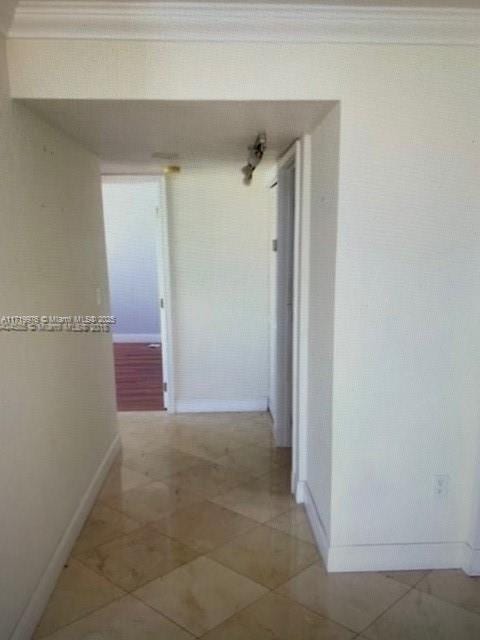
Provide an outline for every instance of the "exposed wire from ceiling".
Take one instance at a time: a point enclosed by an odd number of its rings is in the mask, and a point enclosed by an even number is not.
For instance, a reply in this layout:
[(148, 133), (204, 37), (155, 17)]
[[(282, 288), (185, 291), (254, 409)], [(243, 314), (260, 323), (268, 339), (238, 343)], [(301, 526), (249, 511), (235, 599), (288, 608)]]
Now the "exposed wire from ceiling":
[(253, 145), (249, 147), (249, 155), (247, 163), (242, 169), (242, 171), (244, 178), (243, 182), (247, 185), (251, 183), (254, 171), (261, 161), (265, 152), (267, 139), (266, 133), (259, 133)]

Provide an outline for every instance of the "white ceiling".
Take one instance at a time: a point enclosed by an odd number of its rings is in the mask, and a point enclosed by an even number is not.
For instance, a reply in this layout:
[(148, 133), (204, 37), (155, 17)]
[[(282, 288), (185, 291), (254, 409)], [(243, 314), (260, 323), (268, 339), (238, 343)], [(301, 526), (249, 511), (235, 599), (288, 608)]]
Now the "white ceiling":
[(83, 100), (27, 100), (26, 104), (42, 115), (48, 121), (69, 134), (106, 161), (112, 163), (119, 162), (145, 164), (159, 164), (151, 158), (153, 153), (174, 154), (180, 162), (184, 160), (227, 158), (238, 160), (246, 160), (248, 145), (252, 144), (258, 132), (266, 131), (269, 156), (277, 156), (304, 132), (309, 132), (317, 125), (333, 104), (328, 102), (294, 101), (123, 101)]

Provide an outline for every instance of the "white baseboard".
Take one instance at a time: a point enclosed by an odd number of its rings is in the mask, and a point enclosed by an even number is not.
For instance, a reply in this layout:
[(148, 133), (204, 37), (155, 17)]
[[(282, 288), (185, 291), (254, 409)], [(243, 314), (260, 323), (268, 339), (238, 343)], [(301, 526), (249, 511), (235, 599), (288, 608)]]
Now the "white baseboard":
[(299, 483), (297, 475), (292, 469), (291, 476), (291, 491), (294, 496), (297, 503), (298, 504), (304, 503), (303, 491), (300, 490), (300, 487), (303, 487), (303, 483)]
[(222, 412), (239, 412), (262, 411), (267, 411), (267, 398), (263, 397), (249, 400), (202, 400), (182, 401), (180, 400), (176, 402), (176, 413)]
[(414, 570), (445, 569), (457, 569), (463, 567), (465, 555), (465, 543), (424, 543), (346, 546), (342, 547), (330, 547), (327, 566), (328, 571), (335, 572)]
[(90, 511), (111, 465), (120, 447), (120, 439), (118, 433), (107, 451), (83, 497), (73, 517), (63, 535), (58, 546), (19, 621), (12, 635), (10, 640), (30, 640), (43, 612), (63, 567)]
[(328, 572), (355, 572), (411, 570), (446, 569), (456, 569), (461, 568), (469, 575), (480, 575), (480, 550), (471, 548), (468, 544), (461, 542), (364, 545), (338, 546), (331, 546), (323, 523), (307, 482), (297, 482), (296, 495), (297, 502), (304, 502), (308, 518), (320, 553)]
[(329, 538), (324, 524), (320, 516), (311, 492), (307, 482), (298, 482), (296, 491), (297, 501), (304, 502), (307, 515), (321, 556), (325, 565), (328, 566), (329, 552), (330, 547)]
[(161, 334), (126, 334), (116, 333), (112, 332), (112, 338), (114, 343), (161, 343)]
[(465, 545), (465, 549), (464, 560), (462, 564), (462, 568), (465, 573), (470, 576), (480, 576), (480, 549), (473, 548), (469, 545)]

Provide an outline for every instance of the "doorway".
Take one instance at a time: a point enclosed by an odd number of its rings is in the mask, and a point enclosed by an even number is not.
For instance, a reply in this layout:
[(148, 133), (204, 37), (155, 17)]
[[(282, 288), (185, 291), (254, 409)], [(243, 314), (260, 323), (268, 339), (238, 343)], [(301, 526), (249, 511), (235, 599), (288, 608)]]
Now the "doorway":
[(162, 211), (165, 207), (164, 184), (163, 176), (103, 176), (102, 187), (106, 244), (112, 314), (116, 320), (112, 331), (117, 403), (117, 411), (161, 411), (168, 407), (168, 374), (166, 360), (166, 338), (167, 334), (165, 281), (164, 253), (168, 251), (168, 242), (164, 236)]
[(271, 330), (272, 370), (270, 406), (274, 427), (275, 444), (279, 447), (292, 447), (295, 418), (296, 386), (297, 376), (295, 338), (297, 332), (298, 286), (296, 280), (298, 275), (299, 212), (297, 179), (300, 166), (300, 142), (295, 142), (277, 162), (274, 179), (271, 185), (276, 191), (276, 205), (274, 211), (274, 232), (271, 274)]
[(305, 466), (307, 394), (308, 326), (308, 307), (310, 208), (308, 197), (310, 186), (310, 136), (306, 134), (293, 143), (277, 161), (275, 169), (268, 186), (274, 187), (275, 201), (273, 209), (272, 234), (273, 242), (270, 265), (270, 328), (271, 371), (269, 405), (273, 421), (274, 440), (277, 447), (292, 447), (292, 464), (291, 487), (299, 502), (303, 501), (302, 490)]

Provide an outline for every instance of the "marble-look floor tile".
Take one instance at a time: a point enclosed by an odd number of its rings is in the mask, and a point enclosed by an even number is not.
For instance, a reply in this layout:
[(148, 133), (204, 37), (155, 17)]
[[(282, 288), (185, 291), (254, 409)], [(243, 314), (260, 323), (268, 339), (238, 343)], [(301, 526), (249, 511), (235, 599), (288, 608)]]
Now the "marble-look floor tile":
[(388, 577), (409, 586), (413, 587), (429, 573), (429, 571), (419, 570), (412, 570), (410, 571), (403, 570), (399, 571), (389, 571), (379, 572), (382, 576)]
[(115, 509), (144, 524), (157, 520), (166, 514), (203, 500), (203, 496), (188, 489), (173, 487), (161, 482), (153, 482), (153, 483), (128, 491), (115, 498), (110, 499), (106, 502)]
[(308, 543), (266, 526), (259, 526), (254, 529), (237, 537), (230, 542), (211, 553), (209, 557), (271, 589), (276, 588), (298, 573), (318, 560), (318, 554), (314, 545)]
[(73, 548), (72, 554), (77, 555), (135, 529), (140, 527), (140, 523), (122, 513), (103, 504), (97, 503), (93, 508)]
[(217, 459), (217, 463), (224, 465), (230, 468), (241, 470), (250, 475), (258, 477), (262, 476), (279, 467), (290, 465), (291, 455), (291, 449), (281, 449), (252, 445), (248, 445), (232, 450), (226, 455)]
[(305, 509), (303, 505), (297, 505), (292, 509), (281, 515), (265, 523), (267, 525), (309, 543), (314, 544), (315, 540), (313, 534)]
[(151, 434), (147, 436), (140, 433), (126, 430), (120, 433), (121, 443), (121, 450), (120, 461), (129, 452), (139, 452), (143, 451), (150, 452), (154, 449), (156, 450), (162, 448), (168, 447), (169, 441), (167, 437), (159, 434), (155, 435)]
[(190, 469), (169, 477), (164, 480), (165, 483), (171, 486), (184, 488), (193, 490), (203, 495), (207, 498), (215, 497), (224, 491), (231, 489), (243, 483), (249, 479), (244, 472), (206, 461)]
[(240, 612), (202, 637), (202, 640), (351, 640), (355, 634), (348, 630), (306, 609), (297, 603), (276, 594), (271, 593)]
[(123, 444), (127, 442), (133, 447), (137, 447), (137, 443), (143, 448), (146, 442), (162, 440), (163, 436), (175, 432), (174, 428), (170, 423), (168, 415), (164, 412), (161, 416), (159, 412), (122, 412), (118, 414), (119, 433)]
[[(303, 507), (296, 506), (290, 493), (290, 451), (272, 448), (271, 420), (266, 413), (168, 415), (164, 412), (129, 412), (120, 416), (120, 432), (124, 449), (111, 470), (75, 548), (75, 558), (62, 575), (35, 636), (59, 640), (186, 640), (194, 634), (208, 640), (348, 640), (355, 636), (367, 640), (477, 640), (480, 636), (480, 580), (456, 571), (408, 571), (354, 574), (326, 574), (322, 564), (311, 554), (313, 538)], [(136, 599), (137, 594), (145, 597), (144, 604)], [(275, 594), (264, 587), (276, 588)]]
[(239, 442), (228, 434), (224, 433), (217, 433), (205, 432), (201, 434), (195, 433), (187, 433), (181, 438), (176, 439), (173, 445), (180, 452), (210, 461), (214, 461), (230, 454), (237, 449), (242, 447), (243, 443)]
[(319, 561), (279, 588), (279, 593), (291, 598), (310, 609), (354, 631), (361, 632), (389, 607), (402, 597), (409, 590), (408, 586), (375, 573), (327, 573)]
[(48, 640), (192, 640), (193, 636), (144, 604), (131, 596), (126, 596), (67, 626), (48, 636)]
[(193, 467), (203, 461), (200, 458), (169, 448), (153, 452), (150, 448), (148, 451), (138, 450), (128, 450), (122, 454), (122, 464), (126, 467), (145, 475), (152, 481), (160, 481), (169, 476)]
[(120, 464), (114, 464), (109, 473), (103, 485), (98, 498), (100, 500), (118, 496), (124, 492), (143, 485), (149, 484), (152, 481), (145, 475), (132, 470)]
[(166, 516), (155, 523), (156, 529), (168, 536), (178, 540), (204, 553), (210, 551), (254, 527), (257, 523), (239, 514), (208, 501), (204, 501)]
[(125, 592), (76, 561), (72, 559), (68, 566), (62, 571), (53, 593), (35, 633), (34, 638), (42, 638), (51, 634), (60, 628), (123, 596)]
[(117, 417), (119, 425), (126, 426), (137, 423), (145, 424), (155, 423), (153, 424), (169, 423), (171, 416), (165, 410), (160, 410), (158, 411), (121, 411), (117, 412)]
[(240, 422), (232, 428), (231, 433), (232, 437), (245, 445), (258, 445), (272, 447), (274, 446), (273, 429), (273, 424), (270, 422), (261, 422), (259, 423), (251, 421), (247, 423)]
[(267, 590), (256, 583), (236, 573), (205, 557), (201, 557), (146, 585), (135, 592), (136, 596), (195, 635), (199, 636), (216, 626), (265, 594)]
[(442, 599), (480, 614), (480, 577), (471, 577), (459, 570), (437, 570), (430, 573), (417, 584), (418, 589)]
[(165, 574), (197, 557), (198, 553), (179, 542), (163, 535), (152, 525), (148, 525), (127, 535), (78, 556), (78, 560), (126, 591), (132, 591), (150, 581)]
[(291, 509), (295, 504), (288, 482), (288, 473), (282, 475), (272, 472), (272, 473), (253, 480), (218, 496), (213, 498), (213, 502), (232, 510), (261, 523), (265, 522)]
[(274, 447), (274, 439), (271, 430), (257, 429), (245, 429), (247, 430), (238, 429), (232, 433), (232, 438), (244, 446), (251, 445), (262, 446), (272, 448)]
[(414, 589), (412, 589), (407, 595), (375, 621), (368, 629), (363, 632), (363, 638), (371, 640), (478, 640), (480, 636), (480, 616), (471, 612)]
[(271, 430), (272, 426), (271, 418), (267, 412), (230, 412), (228, 413), (186, 413), (173, 415), (171, 418), (176, 428), (180, 428), (184, 426), (195, 429), (207, 428), (212, 430), (215, 429), (220, 432), (225, 432), (229, 430), (241, 429), (245, 427), (267, 427), (269, 424)]
[[(182, 452), (174, 447), (177, 442), (183, 440), (186, 436), (178, 433), (169, 429), (165, 429), (147, 437), (142, 437), (135, 434), (126, 433), (122, 437), (122, 443), (121, 460), (128, 459), (131, 466), (143, 473), (148, 472), (155, 473), (155, 465), (159, 458), (167, 456), (171, 453), (176, 456), (176, 460), (177, 468), (172, 469), (174, 473), (185, 468), (189, 468), (190, 464), (182, 465), (183, 461), (189, 461), (190, 455)], [(163, 479), (158, 476), (154, 478), (151, 475), (151, 479)], [(200, 462), (204, 458), (200, 458), (194, 462)]]

